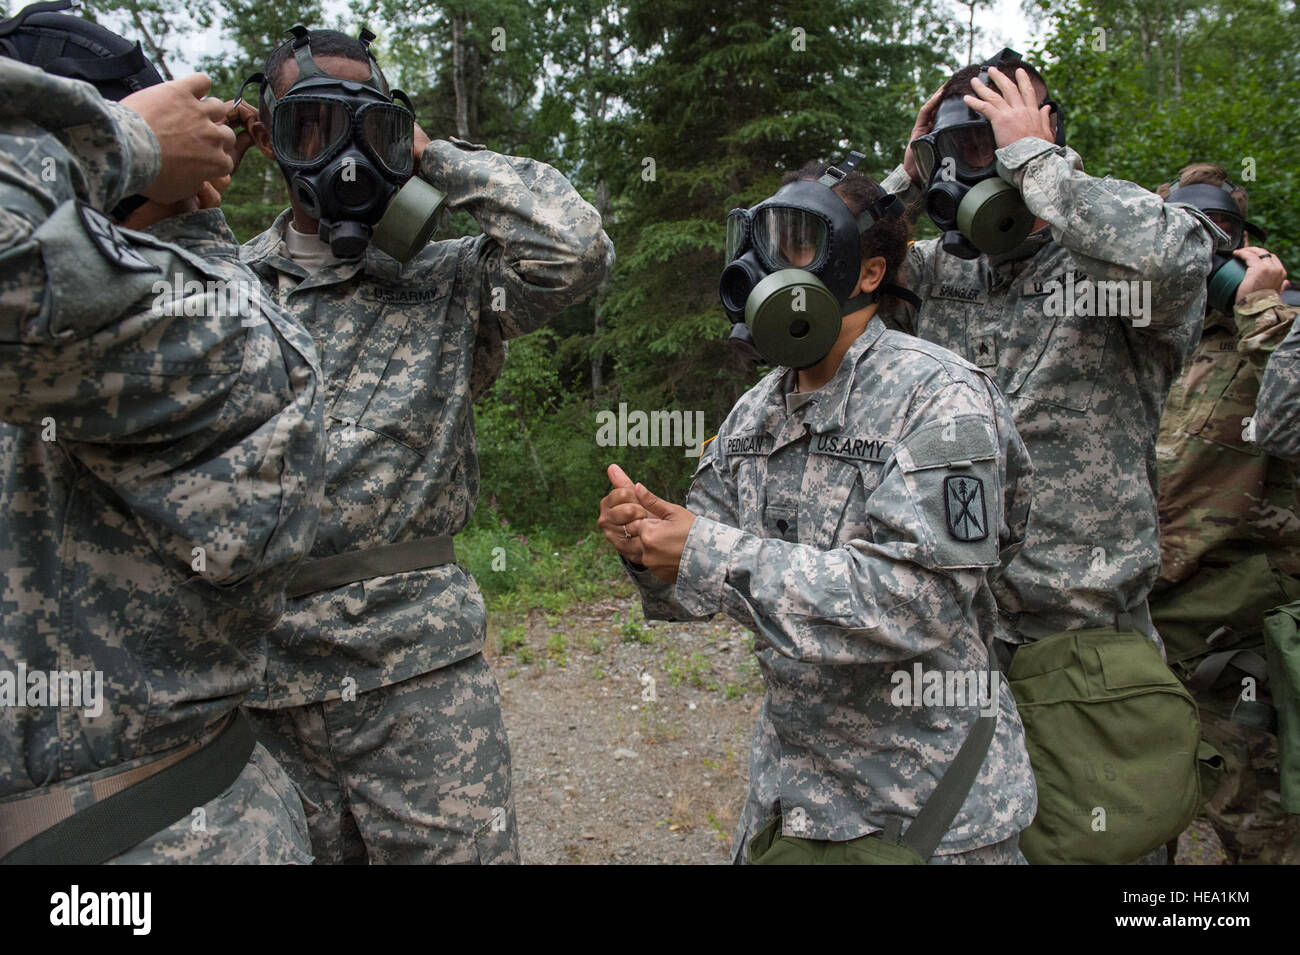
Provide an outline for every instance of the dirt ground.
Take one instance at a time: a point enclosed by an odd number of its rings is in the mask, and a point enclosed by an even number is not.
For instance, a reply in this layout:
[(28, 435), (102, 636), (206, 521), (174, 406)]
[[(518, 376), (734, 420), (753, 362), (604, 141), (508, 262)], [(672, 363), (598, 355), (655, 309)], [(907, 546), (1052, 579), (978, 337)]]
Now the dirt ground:
[[(531, 864), (598, 863), (726, 864), (746, 788), (749, 741), (763, 689), (747, 631), (721, 616), (706, 624), (646, 623), (631, 599), (585, 604), (555, 617), (533, 610), (525, 624), (489, 623), (489, 655), (502, 692), (504, 716), (512, 747), (514, 791), (523, 862)], [(1223, 853), (1211, 828), (1197, 821), (1180, 839), (1178, 864), (1223, 864)], [(504, 632), (508, 652), (499, 652)]]
[(528, 623), (524, 645), (491, 660), (501, 689), (514, 769), (513, 783), (523, 862), (527, 863), (727, 863), (733, 832), (744, 800), (749, 739), (762, 691), (747, 632), (720, 617), (712, 624), (627, 623), (629, 601), (608, 601), (571, 610), (560, 622), (535, 612)]

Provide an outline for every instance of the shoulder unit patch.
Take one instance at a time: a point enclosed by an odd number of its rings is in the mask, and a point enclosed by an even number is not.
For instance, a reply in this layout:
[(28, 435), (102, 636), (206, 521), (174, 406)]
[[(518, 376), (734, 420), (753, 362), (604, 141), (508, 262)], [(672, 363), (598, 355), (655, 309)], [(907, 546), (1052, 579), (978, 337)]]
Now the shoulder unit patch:
[(155, 271), (155, 267), (135, 250), (121, 231), (107, 216), (83, 202), (77, 201), (78, 213), (84, 228), (101, 255), (115, 266), (131, 271), (143, 272)]
[(961, 475), (945, 477), (943, 488), (948, 531), (953, 539), (963, 542), (983, 541), (988, 535), (987, 517), (983, 481), (979, 478)]

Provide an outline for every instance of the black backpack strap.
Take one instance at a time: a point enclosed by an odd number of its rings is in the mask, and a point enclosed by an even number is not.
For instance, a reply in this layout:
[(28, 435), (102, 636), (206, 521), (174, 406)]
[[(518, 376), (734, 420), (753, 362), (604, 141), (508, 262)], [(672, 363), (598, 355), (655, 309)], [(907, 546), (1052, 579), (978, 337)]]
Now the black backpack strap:
[(121, 54), (90, 59), (79, 59), (61, 56), (43, 63), (43, 69), (49, 73), (94, 83), (121, 79), (126, 76), (132, 76), (149, 66), (138, 41), (133, 48)]

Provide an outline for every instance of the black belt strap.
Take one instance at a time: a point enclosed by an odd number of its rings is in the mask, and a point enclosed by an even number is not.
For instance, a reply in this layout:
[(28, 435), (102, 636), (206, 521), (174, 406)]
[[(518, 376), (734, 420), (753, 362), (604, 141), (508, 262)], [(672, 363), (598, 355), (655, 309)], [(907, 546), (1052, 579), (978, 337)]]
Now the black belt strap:
[(323, 558), (304, 561), (286, 588), (286, 597), (293, 599), (375, 577), (397, 574), (455, 562), (454, 539), (450, 536), (435, 536), (367, 549), (351, 551)]
[(124, 852), (185, 817), (229, 789), (247, 764), (256, 743), (246, 717), (238, 709), (229, 723), (211, 743), (165, 769), (68, 817), (20, 844), (0, 860), (0, 865), (31, 864), (100, 864)]
[[(924, 862), (930, 859), (967, 797), (985, 761), (996, 727), (999, 712), (996, 708), (992, 715), (978, 715), (958, 752), (931, 794), (904, 833), (898, 836), (900, 821), (898, 817), (887, 819), (883, 839), (910, 847)], [(1002, 684), (997, 658), (993, 648), (988, 646), (988, 677), (990, 688), (996, 686), (998, 694), (1009, 691)]]

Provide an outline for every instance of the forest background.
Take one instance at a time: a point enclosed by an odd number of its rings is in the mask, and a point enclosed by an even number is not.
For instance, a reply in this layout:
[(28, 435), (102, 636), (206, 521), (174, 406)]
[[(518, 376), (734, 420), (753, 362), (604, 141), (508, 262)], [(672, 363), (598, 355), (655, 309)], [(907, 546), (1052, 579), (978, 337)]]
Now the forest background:
[[(559, 168), (600, 212), (618, 253), (614, 273), (599, 295), (510, 346), (505, 372), (475, 409), (482, 483), (478, 510), (462, 546), (486, 591), (501, 597), (525, 584), (544, 597), (562, 579), (606, 580), (616, 567), (594, 528), (597, 502), (608, 488), (604, 467), (613, 460), (661, 496), (682, 500), (695, 462), (679, 447), (607, 446), (598, 439), (601, 412), (679, 412), (712, 435), (734, 401), (766, 371), (748, 366), (724, 341), (729, 327), (717, 299), (726, 211), (770, 196), (783, 173), (811, 159), (836, 160), (852, 146), (868, 155), (867, 172), (881, 179), (900, 159), (918, 107), (951, 71), (1002, 46), (990, 0), (357, 0), (279, 0), (86, 0), (85, 12), (142, 43), (167, 77), (202, 67), (227, 100), (294, 23), (377, 32), (375, 50), (390, 82), (410, 94), (421, 126), (433, 137), (458, 136), (501, 152), (539, 158)], [(1064, 106), (1069, 140), (1091, 174), (1127, 179), (1152, 189), (1190, 161), (1219, 161), (1250, 193), (1252, 220), (1269, 230), (1269, 248), (1300, 273), (1300, 14), (1295, 3), (1272, 0), (1025, 0), (1020, 12), (1033, 37), (1022, 52), (1041, 66), (1054, 98)], [(274, 165), (251, 149), (223, 204), (241, 241), (259, 233), (288, 203), (283, 178)], [(478, 231), (470, 216), (450, 218), (443, 237)], [(521, 572), (482, 575), (495, 561)]]

